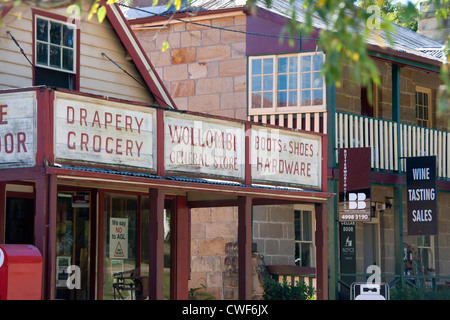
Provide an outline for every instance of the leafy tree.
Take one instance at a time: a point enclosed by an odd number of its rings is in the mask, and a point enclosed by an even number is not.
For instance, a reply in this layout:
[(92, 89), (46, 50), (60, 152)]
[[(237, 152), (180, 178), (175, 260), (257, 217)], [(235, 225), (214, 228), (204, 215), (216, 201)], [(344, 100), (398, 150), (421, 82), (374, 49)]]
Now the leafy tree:
[[(313, 17), (321, 19), (325, 25), (319, 32), (318, 47), (325, 51), (327, 55), (327, 63), (323, 64), (322, 72), (328, 84), (339, 86), (342, 72), (344, 65), (352, 65), (352, 78), (368, 88), (370, 94), (372, 83), (379, 84), (380, 80), (376, 66), (367, 49), (366, 39), (373, 36), (381, 47), (392, 46), (391, 34), (393, 30), (390, 20), (396, 21), (410, 27), (410, 23), (415, 19), (411, 9), (415, 6), (410, 3), (403, 7), (398, 7), (389, 0), (376, 0), (376, 5), (363, 8), (355, 5), (355, 0), (289, 0), (290, 7), (287, 13), (291, 18), (285, 27), (285, 31), (296, 37), (301, 34), (307, 37), (314, 30)], [(16, 5), (25, 2), (32, 5), (48, 8), (59, 6), (68, 6), (68, 15), (74, 11), (80, 11), (80, 0), (0, 0), (0, 11), (4, 7), (12, 4)], [(445, 86), (442, 96), (440, 107), (446, 108), (446, 100), (450, 98), (450, 35), (446, 35), (443, 63), (441, 69), (441, 78)], [(450, 0), (428, 0), (436, 9), (436, 16), (439, 22), (450, 18)], [(92, 2), (91, 10), (89, 17), (96, 15), (101, 22), (106, 14), (105, 6), (119, 0), (87, 0)], [(167, 7), (174, 6), (176, 10), (181, 9), (182, 0), (167, 0)], [(296, 20), (297, 9), (300, 5), (304, 12), (304, 22), (300, 23)], [(260, 0), (247, 0), (247, 5), (250, 7)], [(266, 7), (271, 7), (272, 0), (265, 0)], [(159, 0), (153, 0), (153, 5), (157, 5)], [(384, 15), (389, 19), (378, 19)], [(358, 0), (364, 3), (372, 0)], [(191, 0), (186, 0), (188, 5)]]
[(375, 5), (379, 6), (382, 18), (387, 19), (392, 22), (417, 32), (418, 26), (418, 20), (420, 15), (419, 11), (415, 5), (411, 2), (404, 4), (400, 2), (396, 2), (396, 3), (392, 0), (386, 0), (382, 1), (376, 0), (359, 0), (356, 4), (360, 7), (367, 10), (369, 6)]

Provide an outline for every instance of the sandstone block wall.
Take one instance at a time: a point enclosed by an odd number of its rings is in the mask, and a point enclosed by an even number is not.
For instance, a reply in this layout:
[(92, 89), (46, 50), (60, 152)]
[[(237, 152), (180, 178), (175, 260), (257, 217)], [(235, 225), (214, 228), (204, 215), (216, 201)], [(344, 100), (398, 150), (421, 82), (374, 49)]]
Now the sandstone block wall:
[[(160, 26), (139, 29), (139, 26), (134, 25), (134, 30), (142, 45), (179, 109), (206, 113), (240, 119), (246, 119), (247, 110), (246, 101), (246, 83), (247, 61), (245, 51), (245, 34), (210, 28), (209, 26), (223, 27), (229, 29), (246, 31), (246, 15), (238, 12), (232, 15), (213, 19), (208, 18), (202, 19), (196, 18), (194, 21), (207, 27), (186, 23), (175, 22)], [(161, 50), (165, 41), (169, 42), (169, 47), (166, 51)]]

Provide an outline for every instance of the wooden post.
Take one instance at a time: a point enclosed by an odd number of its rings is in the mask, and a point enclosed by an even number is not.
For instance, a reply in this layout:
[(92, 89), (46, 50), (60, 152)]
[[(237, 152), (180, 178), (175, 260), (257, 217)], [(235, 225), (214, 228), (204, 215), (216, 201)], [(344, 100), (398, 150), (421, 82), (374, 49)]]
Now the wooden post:
[(48, 228), (47, 257), (47, 287), (48, 299), (55, 299), (56, 262), (56, 223), (57, 201), (57, 175), (49, 175), (48, 178)]
[(189, 220), (189, 211), (187, 205), (187, 200), (185, 196), (177, 196), (175, 200), (175, 214), (173, 217), (175, 220), (173, 233), (172, 233), (175, 238), (173, 242), (174, 246), (172, 248), (173, 262), (172, 266), (173, 270), (172, 282), (173, 292), (172, 298), (176, 300), (188, 300), (188, 283), (190, 268), (190, 251)]
[(163, 300), (163, 287), (164, 253), (164, 195), (163, 189), (150, 189), (149, 192), (150, 207), (149, 216), (149, 292), (149, 300)]
[(47, 295), (48, 291), (47, 290), (48, 277), (47, 270), (48, 257), (47, 253), (48, 243), (47, 231), (48, 215), (48, 185), (47, 176), (43, 175), (43, 176), (35, 179), (35, 198), (36, 196), (35, 205), (34, 230), (34, 244), (40, 252), (42, 256), (42, 269), (43, 267), (42, 280), (43, 285), (42, 288), (42, 299), (50, 299)]
[(252, 300), (252, 260), (251, 256), (252, 252), (252, 229), (251, 220), (252, 198), (247, 196), (239, 196), (238, 199), (238, 270), (239, 286), (238, 290), (239, 294), (239, 300)]
[(98, 231), (97, 238), (97, 300), (103, 300), (103, 287), (104, 253), (104, 242), (105, 232), (104, 223), (105, 219), (104, 190), (98, 190), (98, 218), (97, 233)]
[(0, 242), (1, 244), (5, 243), (5, 229), (6, 209), (6, 182), (0, 182)]
[(328, 223), (327, 214), (327, 204), (316, 204), (315, 208), (316, 220), (316, 231), (315, 235), (316, 241), (316, 266), (317, 288), (319, 291), (317, 294), (317, 300), (328, 300), (328, 238), (327, 221)]

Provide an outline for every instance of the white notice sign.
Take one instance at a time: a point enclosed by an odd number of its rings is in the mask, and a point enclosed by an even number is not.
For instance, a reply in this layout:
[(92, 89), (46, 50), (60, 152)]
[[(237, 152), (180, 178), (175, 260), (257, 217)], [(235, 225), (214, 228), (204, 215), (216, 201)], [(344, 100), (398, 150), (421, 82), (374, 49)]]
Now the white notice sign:
[(103, 100), (61, 93), (57, 92), (55, 100), (55, 152), (56, 158), (71, 161), (81, 161), (151, 169), (156, 170), (156, 141), (155, 118), (156, 111), (152, 108), (140, 107), (117, 102)]
[(110, 258), (119, 259), (128, 259), (128, 218), (110, 218), (110, 227), (109, 256)]
[(252, 177), (255, 181), (282, 184), (294, 184), (310, 188), (321, 189), (321, 169), (322, 157), (321, 136), (291, 131), (277, 129), (259, 126), (253, 126), (251, 136), (251, 155)]

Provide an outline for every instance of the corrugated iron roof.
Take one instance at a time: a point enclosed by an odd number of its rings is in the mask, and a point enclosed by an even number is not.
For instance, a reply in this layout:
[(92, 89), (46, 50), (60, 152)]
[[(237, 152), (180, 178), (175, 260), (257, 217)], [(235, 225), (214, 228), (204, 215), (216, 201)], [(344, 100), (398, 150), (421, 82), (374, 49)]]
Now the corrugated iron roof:
[(117, 175), (121, 175), (137, 177), (142, 177), (156, 179), (162, 179), (162, 177), (153, 174), (142, 172), (138, 172), (122, 170), (114, 169), (103, 168), (91, 167), (83, 166), (61, 165), (57, 165), (58, 168), (77, 171), (83, 171), (87, 172), (100, 173)]
[[(298, 191), (321, 192), (319, 191), (309, 190), (298, 187), (279, 186), (271, 185), (258, 184), (246, 185), (242, 183), (234, 181), (224, 180), (209, 178), (205, 178), (181, 176), (166, 176), (165, 179), (168, 180), (181, 182), (206, 184), (215, 185), (231, 186), (243, 188), (247, 188), (249, 187), (269, 190), (288, 191)], [(68, 165), (56, 165), (58, 168), (75, 171), (80, 171), (98, 173), (128, 176), (155, 179), (164, 179), (160, 176), (148, 173), (114, 169)]]
[[(393, 47), (388, 42), (386, 33), (379, 30), (374, 30), (366, 41), (370, 44), (381, 47), (390, 47), (395, 50), (442, 62), (444, 44), (440, 42), (403, 27), (399, 25), (393, 24), (394, 32), (390, 33), (394, 43)], [(257, 6), (264, 9), (286, 17), (290, 17), (289, 10), (295, 10), (297, 21), (301, 22), (305, 22), (305, 13), (302, 8), (303, 4), (303, 0), (297, 0), (291, 3), (291, 0), (272, 0), (268, 9), (264, 0), (258, 0), (256, 3)], [(191, 0), (189, 7), (184, 0), (182, 10), (189, 11), (202, 10), (214, 10), (230, 8), (243, 7), (246, 1), (242, 0)], [(312, 16), (312, 22), (313, 26), (320, 29), (326, 29), (328, 24), (317, 16)], [(145, 8), (145, 10), (150, 10), (156, 14), (167, 13), (164, 6), (159, 7), (153, 7)], [(132, 12), (136, 10), (129, 10), (129, 14), (135, 15), (134, 17), (128, 16), (130, 18), (136, 18), (145, 16), (145, 12)], [(173, 14), (173, 8), (168, 11)]]

